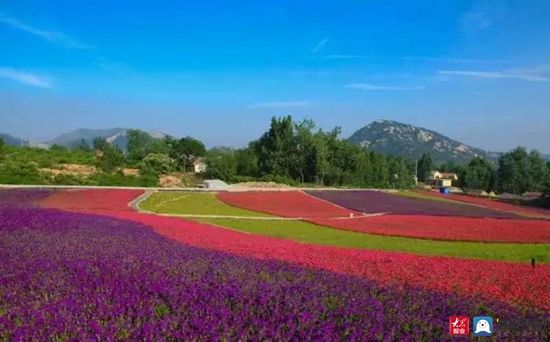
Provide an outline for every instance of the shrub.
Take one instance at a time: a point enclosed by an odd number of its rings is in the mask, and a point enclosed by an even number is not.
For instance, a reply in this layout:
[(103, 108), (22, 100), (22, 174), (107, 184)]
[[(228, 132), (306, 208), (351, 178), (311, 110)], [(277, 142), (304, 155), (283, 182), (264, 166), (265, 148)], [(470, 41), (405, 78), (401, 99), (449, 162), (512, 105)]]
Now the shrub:
[(0, 183), (7, 184), (48, 184), (46, 175), (41, 174), (36, 163), (32, 162), (26, 162), (22, 163), (14, 162), (5, 162), (0, 164)]
[(140, 170), (145, 171), (142, 173), (152, 173), (158, 176), (168, 173), (174, 169), (174, 162), (168, 155), (157, 153), (149, 153), (143, 160), (140, 165)]

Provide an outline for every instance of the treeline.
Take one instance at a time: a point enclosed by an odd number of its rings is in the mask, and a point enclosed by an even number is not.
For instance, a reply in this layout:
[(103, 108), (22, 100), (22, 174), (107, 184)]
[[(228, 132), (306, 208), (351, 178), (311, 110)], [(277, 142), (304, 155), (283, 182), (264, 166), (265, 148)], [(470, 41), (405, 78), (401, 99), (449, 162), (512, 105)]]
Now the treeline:
[(93, 142), (93, 149), (96, 154), (96, 165), (105, 172), (112, 172), (123, 167), (139, 168), (141, 175), (158, 176), (172, 172), (188, 172), (192, 170), (194, 160), (206, 154), (206, 148), (202, 142), (192, 137), (185, 137), (178, 139), (168, 136), (161, 138), (153, 138), (148, 133), (138, 130), (128, 130), (128, 137), (127, 148), (124, 152), (118, 147), (109, 143), (102, 138), (96, 138)]
[[(476, 157), (466, 164), (446, 163), (438, 166), (427, 153), (416, 162), (399, 157), (388, 156), (351, 143), (339, 137), (341, 132), (339, 128), (328, 131), (317, 128), (312, 120), (294, 121), (291, 116), (272, 118), (269, 129), (258, 139), (249, 143), (246, 148), (237, 149), (218, 147), (207, 150), (202, 142), (192, 137), (176, 139), (171, 137), (155, 138), (140, 130), (128, 130), (127, 149), (123, 150), (101, 138), (95, 139), (91, 145), (83, 141), (70, 149), (55, 145), (48, 149), (6, 146), (0, 139), (0, 184), (69, 184), (139, 186), (157, 186), (160, 176), (171, 173), (181, 174), (192, 171), (194, 161), (201, 157), (207, 164), (206, 178), (216, 178), (231, 182), (256, 181), (273, 181), (292, 185), (390, 188), (409, 188), (415, 185), (414, 177), (417, 171), (419, 181), (426, 181), (432, 170), (458, 173), (457, 187), (520, 194), (528, 191), (550, 192), (550, 163), (545, 162), (539, 152), (520, 147), (501, 155), (497, 162)], [(94, 165), (98, 170), (96, 174), (86, 177), (65, 174), (51, 175), (40, 171), (44, 168), (54, 168), (62, 164)], [(132, 175), (123, 172), (127, 168), (138, 169), (140, 173)]]
[[(7, 146), (0, 138), (0, 184), (27, 184), (92, 185), (125, 186), (157, 186), (161, 175), (173, 172), (182, 172), (189, 171), (195, 158), (207, 154), (203, 143), (191, 137), (176, 139), (169, 137), (159, 139), (153, 138), (145, 132), (138, 130), (129, 130), (127, 147), (125, 151), (101, 138), (96, 138), (91, 145), (83, 141), (72, 148), (54, 145), (47, 149), (22, 146)], [(42, 170), (56, 168), (64, 164), (73, 164), (95, 166), (99, 172), (86, 176), (62, 173), (55, 175)], [(128, 174), (124, 173), (125, 168), (139, 169), (138, 174)]]
[(290, 115), (282, 118), (272, 118), (270, 128), (257, 140), (252, 142), (244, 149), (217, 148), (208, 151), (206, 158), (208, 167), (207, 172), (209, 176), (229, 181), (270, 180), (290, 184), (311, 184), (331, 186), (394, 188), (407, 188), (414, 185), (414, 164), (404, 158), (388, 156), (368, 150), (339, 138), (340, 132), (338, 127), (328, 132), (317, 128), (312, 120), (294, 121)]
[(418, 174), (421, 181), (426, 180), (429, 176), (429, 171), (437, 169), (442, 172), (455, 172), (458, 176), (458, 180), (456, 186), (466, 189), (472, 189), (490, 191), (494, 191), (502, 193), (521, 194), (530, 191), (550, 193), (550, 162), (545, 161), (541, 154), (535, 150), (528, 151), (522, 147), (518, 147), (510, 151), (501, 155), (496, 162), (479, 157), (474, 158), (467, 164), (463, 165), (450, 162), (437, 166), (433, 162), (429, 154), (424, 154), (418, 162)]

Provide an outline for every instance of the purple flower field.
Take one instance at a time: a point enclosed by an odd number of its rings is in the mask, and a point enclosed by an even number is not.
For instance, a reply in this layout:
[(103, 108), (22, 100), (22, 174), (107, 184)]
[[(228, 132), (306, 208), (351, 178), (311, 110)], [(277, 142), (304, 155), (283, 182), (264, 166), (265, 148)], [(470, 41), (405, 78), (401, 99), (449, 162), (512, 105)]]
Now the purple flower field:
[(476, 217), (509, 218), (519, 218), (515, 214), (503, 212), (466, 204), (426, 200), (404, 197), (378, 191), (329, 191), (324, 190), (322, 191), (308, 191), (309, 194), (347, 208), (366, 213), (387, 213), (399, 215), (426, 215), (449, 216)]
[[(448, 340), (448, 316), (485, 314), (518, 324), (529, 319), (541, 322), (550, 318), (549, 313), (526, 308), (515, 308), (498, 302), (488, 303), (420, 289), (383, 287), (366, 280), (274, 261), (260, 261), (183, 245), (162, 237), (144, 225), (105, 217), (26, 207), (22, 203), (33, 199), (35, 195), (26, 192), (14, 194), (11, 202), (5, 194), (0, 195), (0, 326), (0, 340), (223, 340), (374, 340)], [(508, 330), (504, 326), (496, 331), (497, 339), (521, 338), (535, 340), (548, 338), (548, 330), (527, 325), (521, 329)], [(44, 193), (36, 193), (38, 199)]]

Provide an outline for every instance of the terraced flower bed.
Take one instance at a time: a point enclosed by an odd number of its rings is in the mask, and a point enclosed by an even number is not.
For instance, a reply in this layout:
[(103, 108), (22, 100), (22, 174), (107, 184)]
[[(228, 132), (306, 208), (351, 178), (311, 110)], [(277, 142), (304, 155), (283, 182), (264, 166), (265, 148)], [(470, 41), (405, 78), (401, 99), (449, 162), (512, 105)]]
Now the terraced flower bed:
[[(412, 215), (385, 215), (372, 217), (362, 217), (350, 219), (315, 219), (311, 221), (320, 225), (347, 230), (374, 234), (442, 240), (459, 241), (502, 242), (515, 243), (550, 243), (550, 221), (540, 220), (513, 220), (489, 218), (481, 218), (438, 216)], [(550, 254), (550, 246), (547, 253)]]
[(353, 210), (371, 214), (374, 213), (386, 213), (398, 215), (425, 215), (479, 217), (508, 218), (517, 218), (518, 216), (514, 214), (471, 205), (444, 201), (430, 201), (413, 198), (409, 198), (379, 191), (319, 191), (308, 191), (309, 194)]
[(460, 202), (474, 204), (506, 212), (515, 213), (523, 215), (550, 219), (550, 210), (516, 205), (498, 200), (494, 199), (484, 198), (465, 195), (455, 194), (445, 195), (430, 191), (428, 192), (422, 192), (422, 194), (435, 198), (443, 198)]
[[(446, 340), (452, 338), (447, 334), (448, 316), (457, 313), (470, 315), (489, 314), (502, 320), (516, 322), (528, 319), (546, 324), (547, 312), (531, 308), (519, 309), (493, 299), (465, 298), (457, 295), (403, 286), (382, 286), (372, 281), (271, 260), (263, 261), (193, 247), (164, 238), (145, 225), (125, 220), (53, 210), (2, 206), (0, 215), (0, 338), (8, 340), (227, 340), (303, 340), (307, 339), (356, 340), (387, 338), (391, 339)], [(496, 339), (528, 338), (547, 339), (548, 331), (537, 326), (527, 326), (525, 330), (504, 328), (496, 331)]]
[(347, 217), (352, 213), (356, 215), (361, 214), (354, 210), (349, 210), (318, 199), (303, 192), (299, 191), (252, 191), (248, 192), (222, 192), (218, 193), (218, 198), (229, 205), (254, 211), (267, 213), (284, 217), (300, 217), (304, 218), (321, 217)]
[(261, 235), (292, 240), (310, 244), (351, 248), (413, 253), (418, 255), (439, 256), (445, 256), (469, 259), (496, 260), (529, 263), (533, 257), (537, 263), (550, 263), (550, 245), (546, 244), (488, 243), (477, 242), (445, 241), (401, 237), (378, 234), (368, 234), (347, 229), (331, 228), (303, 221), (270, 221), (249, 219), (200, 218), (199, 222)]
[[(140, 204), (140, 208), (170, 214), (182, 215), (199, 214), (204, 215), (199, 217), (192, 216), (193, 220), (240, 231), (320, 245), (379, 250), (408, 252), (423, 255), (430, 255), (451, 256), (465, 258), (488, 259), (523, 262), (528, 262), (534, 256), (538, 262), (550, 262), (550, 254), (544, 245), (510, 244), (423, 240), (384, 235), (372, 235), (345, 229), (331, 228), (299, 220), (280, 220), (276, 217), (229, 206), (218, 200), (214, 194), (210, 193), (186, 192), (175, 192), (155, 192)], [(255, 215), (263, 215), (267, 217), (259, 217)]]
[[(534, 269), (527, 264), (439, 257), (426, 257), (402, 253), (394, 253), (366, 250), (347, 249), (298, 243), (291, 241), (249, 234), (245, 234), (183, 219), (144, 214), (133, 212), (123, 201), (117, 205), (112, 200), (108, 199), (114, 206), (108, 210), (102, 209), (94, 209), (94, 203), (89, 201), (85, 191), (80, 191), (80, 201), (72, 194), (66, 204), (73, 211), (78, 204), (88, 212), (121, 218), (149, 225), (156, 232), (168, 238), (184, 244), (262, 260), (278, 260), (329, 271), (357, 276), (387, 285), (404, 286), (434, 290), (446, 293), (459, 294), (464, 298), (482, 298), (487, 301), (496, 300), (522, 306), (536, 307), (550, 311), (550, 283), (545, 279), (550, 279), (550, 265), (540, 264)], [(65, 193), (60, 192), (45, 200), (44, 205), (54, 205), (62, 210)], [(104, 196), (109, 197), (109, 193), (104, 191)], [(124, 196), (113, 194), (119, 199)]]
[(169, 192), (157, 192), (153, 194), (140, 204), (140, 208), (157, 213), (165, 213), (189, 215), (208, 215), (258, 217), (269, 217), (270, 215), (259, 212), (251, 211), (228, 205), (223, 202), (218, 200), (215, 193), (185, 192), (171, 191)]

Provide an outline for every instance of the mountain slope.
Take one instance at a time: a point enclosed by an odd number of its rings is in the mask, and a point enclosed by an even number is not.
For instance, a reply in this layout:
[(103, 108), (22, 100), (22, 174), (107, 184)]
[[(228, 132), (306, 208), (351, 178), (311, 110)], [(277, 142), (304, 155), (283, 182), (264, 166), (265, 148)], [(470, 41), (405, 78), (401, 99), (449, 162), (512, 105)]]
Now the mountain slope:
[[(82, 141), (91, 146), (95, 138), (100, 137), (106, 139), (106, 141), (125, 150), (128, 142), (128, 128), (112, 128), (110, 129), (78, 129), (74, 131), (62, 134), (48, 142), (50, 145), (56, 144), (68, 147), (73, 147), (79, 145)], [(154, 138), (161, 138), (166, 136), (166, 134), (155, 132), (148, 132), (149, 135)]]
[(0, 133), (0, 138), (2, 138), (5, 144), (13, 146), (27, 145), (28, 143), (28, 141), (24, 140), (21, 139), (8, 134), (2, 133)]
[(434, 131), (423, 128), (388, 120), (379, 120), (371, 123), (352, 134), (348, 139), (351, 142), (368, 148), (371, 150), (387, 154), (401, 156), (413, 159), (418, 159), (424, 153), (430, 153), (433, 159), (438, 162), (452, 161), (459, 162), (464, 162), (476, 156), (483, 156), (491, 159), (496, 158), (499, 154), (492, 152), (488, 152), (478, 148), (472, 147), (449, 138)]

